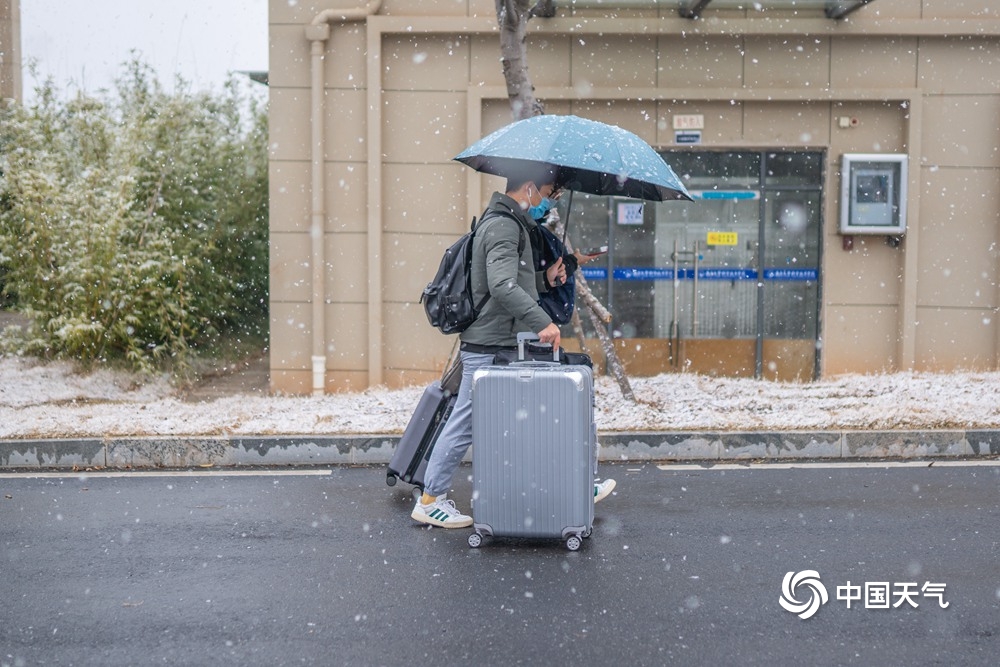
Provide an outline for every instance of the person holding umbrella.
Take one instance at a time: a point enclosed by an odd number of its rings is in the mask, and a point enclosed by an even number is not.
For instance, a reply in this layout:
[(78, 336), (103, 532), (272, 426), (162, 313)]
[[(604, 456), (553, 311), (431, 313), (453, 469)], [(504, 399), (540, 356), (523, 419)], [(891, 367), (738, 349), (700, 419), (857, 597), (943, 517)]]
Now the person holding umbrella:
[[(446, 495), (460, 462), (472, 441), (472, 378), (476, 370), (492, 363), (496, 351), (516, 345), (517, 332), (537, 332), (542, 342), (560, 345), (560, 329), (538, 303), (538, 292), (545, 289), (544, 281), (536, 282), (534, 255), (529, 238), (538, 218), (543, 218), (560, 186), (573, 191), (657, 201), (692, 199), (680, 179), (653, 148), (638, 136), (619, 127), (571, 115), (539, 115), (512, 123), (474, 143), (454, 158), (479, 172), (507, 177), (506, 194), (495, 193), (479, 223), (473, 244), (472, 285), (475, 304), (488, 292), (492, 295), (475, 322), (460, 335), (463, 376), (455, 406), (436, 444), (426, 470), (424, 492), (410, 516), (423, 523), (450, 528), (470, 527), (474, 519), (461, 513)], [(550, 285), (559, 285), (567, 279), (566, 258), (558, 258), (541, 273)], [(616, 484), (610, 478), (595, 486), (595, 502), (607, 496)]]
[[(471, 390), (475, 371), (493, 363), (494, 355), (501, 350), (515, 350), (518, 332), (536, 332), (542, 342), (560, 346), (560, 329), (538, 303), (538, 292), (546, 287), (538, 282), (543, 280), (549, 285), (558, 285), (566, 281), (566, 266), (559, 258), (538, 276), (535, 271), (534, 253), (530, 240), (533, 230), (555, 202), (558, 168), (546, 163), (526, 163), (509, 174), (505, 193), (495, 192), (477, 225), (473, 245), (471, 276), (474, 302), (479, 302), (488, 291), (492, 295), (475, 321), (459, 336), (463, 374), (455, 405), (436, 444), (426, 470), (423, 495), (417, 500), (410, 517), (419, 522), (446, 528), (464, 528), (473, 525), (472, 517), (461, 513), (447, 494), (459, 465), (472, 442), (472, 409)], [(614, 489), (615, 481), (608, 479), (595, 487), (595, 503)]]

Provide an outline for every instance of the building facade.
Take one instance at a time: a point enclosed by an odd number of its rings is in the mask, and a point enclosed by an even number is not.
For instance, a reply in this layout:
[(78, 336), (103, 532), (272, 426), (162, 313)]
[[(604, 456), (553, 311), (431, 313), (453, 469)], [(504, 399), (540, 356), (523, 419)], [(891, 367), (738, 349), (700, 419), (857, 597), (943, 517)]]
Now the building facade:
[(21, 101), (23, 92), (22, 75), (22, 63), (20, 30), (20, 0), (0, 0), (0, 102), (5, 104), (9, 101)]
[[(847, 373), (997, 369), (1000, 357), (1000, 10), (992, 0), (830, 0), (601, 2), (554, 0), (554, 17), (531, 19), (527, 41), (531, 79), (548, 113), (571, 114), (620, 125), (657, 148), (695, 195), (695, 202), (648, 203), (578, 195), (561, 205), (576, 246), (611, 245), (607, 256), (586, 266), (587, 284), (609, 305), (617, 350), (631, 374), (679, 371), (796, 380)], [(472, 142), (511, 121), (493, 0), (270, 1), (271, 385), (276, 392), (306, 393), (423, 383), (439, 376), (456, 343), (428, 325), (418, 300), (444, 249), (464, 232), (502, 180), (477, 174), (451, 158)], [(599, 346), (586, 344), (599, 360)]]

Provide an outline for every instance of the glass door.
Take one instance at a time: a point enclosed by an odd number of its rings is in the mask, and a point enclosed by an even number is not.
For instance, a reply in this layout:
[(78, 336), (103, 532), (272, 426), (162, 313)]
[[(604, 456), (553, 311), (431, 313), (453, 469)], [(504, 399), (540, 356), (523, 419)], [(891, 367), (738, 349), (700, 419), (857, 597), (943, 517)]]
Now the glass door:
[(782, 380), (810, 380), (818, 376), (819, 362), (820, 259), (822, 231), (822, 202), (823, 154), (819, 152), (771, 152), (762, 155), (764, 194), (760, 240), (763, 260), (761, 268), (760, 295), (756, 376)]
[[(672, 325), (668, 332), (673, 370), (688, 370), (713, 375), (746, 377), (755, 375), (759, 258), (759, 223), (762, 193), (760, 180), (761, 156), (758, 152), (671, 152), (665, 158), (684, 180), (695, 201), (683, 203), (673, 202), (656, 205), (658, 243), (663, 249), (659, 260), (672, 266), (672, 280), (661, 300), (670, 300), (669, 315)], [(667, 313), (667, 304), (663, 302), (658, 311)]]
[(823, 152), (815, 151), (681, 151), (664, 154), (668, 162), (683, 180), (696, 201), (652, 203), (575, 194), (569, 232), (577, 248), (610, 243), (610, 254), (584, 266), (583, 274), (594, 292), (614, 314), (611, 332), (628, 371), (640, 375), (686, 370), (715, 375), (804, 380), (815, 378), (818, 367), (818, 326)]

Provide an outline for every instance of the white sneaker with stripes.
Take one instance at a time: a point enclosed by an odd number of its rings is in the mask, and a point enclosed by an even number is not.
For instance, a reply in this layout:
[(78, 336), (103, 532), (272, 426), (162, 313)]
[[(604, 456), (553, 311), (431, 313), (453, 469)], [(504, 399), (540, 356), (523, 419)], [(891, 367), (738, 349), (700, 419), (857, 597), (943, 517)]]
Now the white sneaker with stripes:
[(594, 502), (596, 503), (607, 497), (616, 487), (616, 481), (613, 479), (606, 479), (599, 483), (595, 483), (594, 492)]
[(439, 496), (434, 503), (423, 505), (418, 499), (410, 517), (419, 522), (445, 528), (463, 528), (471, 526), (473, 521), (472, 517), (461, 514), (457, 509), (453, 501), (448, 499), (444, 496)]

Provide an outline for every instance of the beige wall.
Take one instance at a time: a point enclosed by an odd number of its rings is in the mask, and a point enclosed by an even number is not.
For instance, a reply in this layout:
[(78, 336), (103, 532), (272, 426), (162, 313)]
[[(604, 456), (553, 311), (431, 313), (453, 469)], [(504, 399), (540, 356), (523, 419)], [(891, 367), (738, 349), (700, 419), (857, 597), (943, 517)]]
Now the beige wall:
[[(997, 368), (998, 357), (1000, 157), (1000, 23), (991, 0), (877, 0), (840, 23), (803, 13), (779, 22), (753, 11), (710, 12), (696, 25), (667, 10), (592, 11), (531, 21), (529, 56), (533, 82), (549, 113), (573, 113), (623, 126), (661, 149), (673, 145), (672, 114), (705, 114), (704, 147), (806, 147), (827, 149), (821, 356), (823, 374), (904, 369)], [(327, 7), (359, 8), (362, 2), (288, 2), (270, 0), (272, 389), (284, 392), (309, 392), (313, 378), (312, 179), (317, 169), (323, 180), (324, 317), (327, 391), (424, 382), (438, 375), (455, 342), (430, 328), (417, 301), (440, 256), (499, 184), (450, 160), (473, 140), (509, 121), (492, 0), (385, 0), (368, 20), (332, 21), (329, 39), (322, 42), (323, 157), (313, 165), (311, 76), (314, 68), (305, 26)], [(892, 248), (880, 237), (855, 237), (853, 249), (844, 251), (838, 230), (839, 156), (846, 152), (907, 152), (910, 156), (909, 231), (901, 245)], [(840, 129), (839, 116), (857, 117), (858, 126)]]
[(22, 69), (20, 11), (20, 0), (0, 0), (0, 101), (11, 99), (18, 101), (22, 99)]

